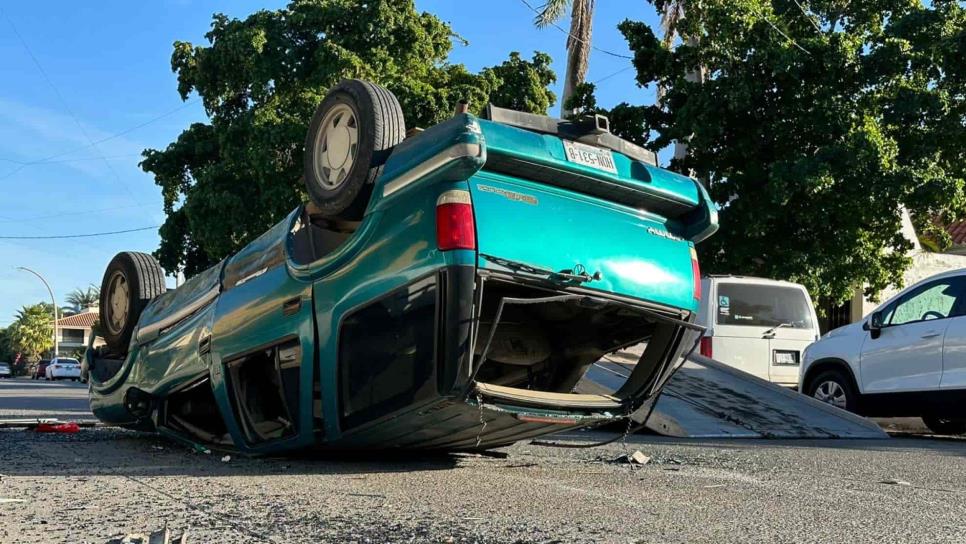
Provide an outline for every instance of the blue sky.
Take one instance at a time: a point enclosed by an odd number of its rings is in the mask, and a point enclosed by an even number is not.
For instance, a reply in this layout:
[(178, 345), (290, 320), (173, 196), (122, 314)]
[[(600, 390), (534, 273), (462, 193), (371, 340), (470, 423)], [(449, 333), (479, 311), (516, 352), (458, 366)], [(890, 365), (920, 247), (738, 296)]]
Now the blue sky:
[[(43, 236), (113, 231), (155, 226), (164, 221), (160, 192), (151, 178), (137, 167), (140, 151), (147, 147), (164, 147), (191, 122), (206, 119), (198, 103), (183, 103), (176, 91), (176, 79), (170, 68), (171, 45), (174, 40), (201, 42), (215, 11), (241, 18), (258, 9), (276, 9), (287, 2), (238, 0), (231, 1), (181, 0), (73, 2), (37, 0), (0, 6), (0, 168), (0, 236)], [(50, 299), (40, 280), (14, 267), (28, 266), (47, 276), (61, 304), (67, 291), (100, 282), (105, 265), (116, 252), (124, 250), (153, 251), (159, 243), (155, 230), (109, 236), (68, 240), (0, 240), (0, 328), (9, 324), (20, 306)], [(531, 26), (532, 13), (521, 0), (491, 0), (485, 9), (466, 9), (467, 3), (450, 0), (415, 0), (419, 9), (438, 15), (469, 41), (468, 47), (456, 43), (450, 60), (475, 70), (501, 62), (513, 50), (529, 57), (535, 49), (549, 53), (560, 78), (565, 68), (565, 34), (554, 28), (538, 30)], [(594, 51), (587, 80), (598, 81), (598, 98), (605, 107), (624, 101), (637, 104), (654, 102), (654, 90), (637, 88), (627, 60)], [(630, 53), (615, 25), (627, 18), (657, 24), (656, 13), (644, 0), (598, 0), (594, 26), (594, 43), (598, 48), (626, 55)]]

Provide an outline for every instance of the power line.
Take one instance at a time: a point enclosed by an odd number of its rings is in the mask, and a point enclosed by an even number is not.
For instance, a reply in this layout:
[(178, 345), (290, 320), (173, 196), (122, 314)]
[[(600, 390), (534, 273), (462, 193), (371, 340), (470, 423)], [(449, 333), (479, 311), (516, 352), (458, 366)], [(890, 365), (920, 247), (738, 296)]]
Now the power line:
[[(48, 160), (21, 161), (5, 158), (0, 158), (0, 161), (12, 163), (25, 166), (30, 165), (55, 164), (60, 163), (79, 162), (97, 160), (102, 160), (102, 157), (84, 157), (80, 158), (70, 159)], [(125, 155), (104, 156), (103, 159), (114, 160), (142, 156), (139, 154), (129, 154)]]
[(773, 23), (769, 19), (766, 14), (765, 16), (761, 17), (766, 23), (782, 36), (790, 42), (797, 48), (809, 55), (812, 55), (809, 51), (800, 45), (793, 39), (780, 29)]
[(0, 217), (0, 223), (13, 223), (11, 222), (23, 223), (37, 221), (46, 219), (57, 218), (81, 215), (90, 215), (99, 213), (143, 207), (139, 205), (117, 206), (97, 209), (54, 213), (45, 215), (14, 219), (5, 217)]
[(6, 20), (29, 56), (47, 83), (54, 92), (61, 104), (73, 120), (87, 141), (111, 172), (114, 176), (117, 182), (124, 187), (133, 201), (138, 204), (142, 204), (136, 197), (127, 184), (123, 183), (116, 171), (110, 163), (103, 155), (73, 111), (67, 103), (63, 96), (50, 78), (26, 41), (17, 29), (13, 21), (7, 16), (5, 12), (0, 12)]
[(134, 232), (145, 231), (160, 228), (160, 226), (150, 226), (138, 228), (116, 231), (68, 235), (42, 236), (0, 236), (0, 239), (9, 240), (36, 240), (59, 239), (84, 238), (121, 234)]
[(611, 78), (629, 70), (635, 67), (631, 65), (623, 68), (610, 74), (600, 78), (591, 83), (596, 84)]
[(31, 161), (24, 162), (5, 159), (6, 161), (20, 163), (21, 166), (5, 175), (0, 176), (0, 180), (7, 178), (28, 166), (39, 164), (54, 162), (54, 159), (88, 149), (94, 145), (100, 144), (123, 136), (146, 126), (180, 111), (201, 101), (201, 99), (197, 99), (186, 102), (179, 106), (156, 116), (142, 123), (106, 137), (94, 141), (90, 144)]
[(804, 7), (798, 0), (794, 0), (794, 2), (798, 7), (802, 13), (805, 17), (819, 33), (822, 33), (822, 30), (818, 23), (817, 24), (812, 17)]
[[(553, 22), (550, 23), (550, 24), (573, 39), (586, 45), (592, 49), (605, 54), (619, 58), (622, 58), (632, 60), (633, 57), (602, 49), (593, 45), (589, 42), (574, 35), (572, 33)], [(540, 16), (540, 11), (532, 5), (526, 0), (520, 0), (523, 4), (536, 14)]]

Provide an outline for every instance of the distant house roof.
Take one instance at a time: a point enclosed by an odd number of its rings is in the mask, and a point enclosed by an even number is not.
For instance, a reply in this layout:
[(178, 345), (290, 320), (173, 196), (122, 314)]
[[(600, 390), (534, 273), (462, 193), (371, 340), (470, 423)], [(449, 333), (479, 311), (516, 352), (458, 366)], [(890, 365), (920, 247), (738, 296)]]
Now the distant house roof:
[(89, 311), (87, 312), (81, 313), (61, 318), (57, 321), (58, 327), (75, 328), (91, 328), (98, 319), (99, 317), (99, 313), (95, 311)]
[(966, 221), (957, 221), (946, 226), (947, 231), (951, 237), (954, 245), (962, 245), (966, 244)]

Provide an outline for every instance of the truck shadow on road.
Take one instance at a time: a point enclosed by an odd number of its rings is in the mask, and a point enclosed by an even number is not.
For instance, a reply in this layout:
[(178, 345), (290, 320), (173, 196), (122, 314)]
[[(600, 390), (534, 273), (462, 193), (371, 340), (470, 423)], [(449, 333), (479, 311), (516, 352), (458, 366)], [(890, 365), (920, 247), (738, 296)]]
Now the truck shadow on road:
[(294, 474), (307, 475), (338, 475), (447, 470), (457, 468), (462, 460), (468, 457), (481, 458), (478, 454), (432, 452), (315, 452), (283, 457), (247, 457), (236, 452), (211, 450), (207, 453), (197, 451), (190, 446), (157, 435), (113, 428), (83, 428), (76, 434), (50, 434), (18, 429), (0, 430), (0, 459), (10, 460), (0, 470), (4, 474), (12, 476), (102, 476), (111, 474), (129, 476), (198, 476), (213, 477), (243, 474), (250, 475)]
[[(71, 435), (46, 434), (20, 430), (0, 430), (0, 458), (9, 460), (2, 469), (2, 473), (13, 476), (51, 476), (74, 477), (117, 475), (131, 477), (193, 476), (212, 477), (247, 475), (357, 475), (381, 473), (441, 471), (459, 469), (462, 465), (492, 462), (506, 465), (507, 454), (500, 450), (488, 454), (427, 452), (315, 452), (295, 456), (254, 458), (227, 451), (197, 452), (189, 446), (156, 435), (99, 426)], [(876, 440), (816, 440), (682, 439), (640, 434), (627, 437), (623, 445), (618, 442), (607, 450), (588, 450), (584, 457), (609, 455), (615, 447), (629, 451), (640, 450), (653, 457), (655, 463), (663, 463), (662, 452), (674, 450), (677, 455), (693, 450), (697, 458), (712, 450), (716, 456), (739, 459), (745, 456), (760, 455), (763, 450), (838, 450), (847, 456), (862, 451), (893, 452), (900, 455), (911, 452), (940, 456), (966, 456), (966, 439), (938, 439), (931, 437)], [(595, 442), (611, 437), (613, 433), (594, 431), (556, 435), (547, 440), (572, 445)], [(529, 446), (539, 458), (561, 456), (560, 452), (551, 447)]]

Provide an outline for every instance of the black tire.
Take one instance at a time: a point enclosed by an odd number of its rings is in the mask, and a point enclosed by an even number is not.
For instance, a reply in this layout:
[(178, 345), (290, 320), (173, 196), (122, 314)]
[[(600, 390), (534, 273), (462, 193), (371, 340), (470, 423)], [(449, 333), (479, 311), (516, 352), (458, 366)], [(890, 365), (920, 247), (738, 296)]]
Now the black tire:
[(966, 419), (948, 419), (931, 416), (923, 416), (922, 419), (925, 425), (935, 434), (948, 435), (957, 435), (966, 434)]
[[(395, 96), (385, 88), (367, 81), (350, 79), (343, 81), (331, 89), (317, 108), (306, 135), (303, 165), (305, 186), (312, 201), (324, 216), (352, 221), (361, 219), (368, 205), (374, 184), (394, 146), (405, 138), (405, 124), (401, 108)], [(354, 115), (357, 144), (340, 145), (335, 155), (340, 158), (346, 150), (343, 164), (351, 164), (348, 168), (335, 169), (326, 166), (328, 135), (335, 133), (346, 106)]]
[[(805, 389), (807, 395), (820, 401), (825, 402), (852, 412), (856, 412), (858, 408), (858, 394), (850, 377), (840, 370), (830, 369), (822, 372), (810, 379)], [(844, 399), (840, 405), (828, 397), (828, 393), (840, 391)], [(834, 398), (840, 398), (836, 394)]]
[[(110, 349), (117, 353), (127, 353), (133, 331), (143, 310), (152, 299), (165, 292), (164, 272), (152, 255), (136, 252), (123, 252), (117, 254), (108, 265), (102, 282), (100, 296), (100, 319), (103, 338)], [(115, 290), (119, 297), (114, 301)]]

